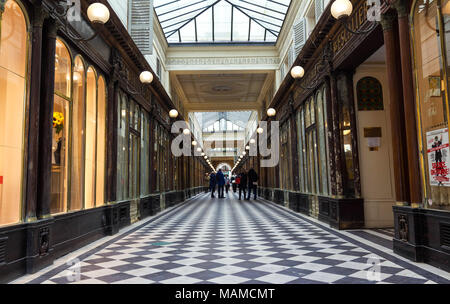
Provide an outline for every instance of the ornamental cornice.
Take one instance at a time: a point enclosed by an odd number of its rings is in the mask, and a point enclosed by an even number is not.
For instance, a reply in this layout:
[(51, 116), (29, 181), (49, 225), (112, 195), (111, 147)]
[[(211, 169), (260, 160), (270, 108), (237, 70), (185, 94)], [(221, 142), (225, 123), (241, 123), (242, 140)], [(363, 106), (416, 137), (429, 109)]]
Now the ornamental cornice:
[(169, 65), (247, 65), (245, 64), (252, 65), (257, 64), (276, 65), (280, 63), (280, 59), (277, 57), (209, 57), (195, 58), (175, 57), (171, 57), (173, 58), (168, 58), (166, 64)]

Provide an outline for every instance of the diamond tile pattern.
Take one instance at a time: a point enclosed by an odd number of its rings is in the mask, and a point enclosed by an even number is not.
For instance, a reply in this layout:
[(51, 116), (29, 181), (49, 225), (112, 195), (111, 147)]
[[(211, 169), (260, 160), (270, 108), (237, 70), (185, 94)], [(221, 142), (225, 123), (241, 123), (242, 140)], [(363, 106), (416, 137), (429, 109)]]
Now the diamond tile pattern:
[[(54, 276), (55, 269), (42, 274), (33, 282), (48, 283), (117, 283), (132, 284), (163, 283), (172, 284), (209, 283), (232, 284), (249, 283), (308, 284), (315, 283), (346, 283), (350, 284), (381, 283), (435, 283), (430, 278), (416, 272), (396, 263), (396, 259), (389, 260), (361, 247), (345, 238), (339, 233), (325, 229), (290, 212), (261, 201), (238, 201), (234, 193), (230, 193), (227, 199), (212, 199), (204, 195), (130, 233), (125, 235), (103, 248), (101, 247), (95, 252), (81, 261), (80, 280), (67, 280), (73, 274), (68, 266)], [(380, 275), (381, 281), (369, 281), (367, 274), (372, 265), (367, 262), (370, 257), (377, 257), (381, 260)]]

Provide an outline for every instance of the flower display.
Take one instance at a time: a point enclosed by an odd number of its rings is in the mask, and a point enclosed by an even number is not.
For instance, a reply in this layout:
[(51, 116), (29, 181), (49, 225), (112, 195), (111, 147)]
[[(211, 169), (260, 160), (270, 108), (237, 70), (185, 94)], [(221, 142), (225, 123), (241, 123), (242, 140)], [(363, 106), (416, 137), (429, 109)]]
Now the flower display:
[(64, 124), (64, 115), (60, 112), (54, 112), (53, 117), (53, 126), (56, 130), (57, 135), (58, 134), (63, 130)]

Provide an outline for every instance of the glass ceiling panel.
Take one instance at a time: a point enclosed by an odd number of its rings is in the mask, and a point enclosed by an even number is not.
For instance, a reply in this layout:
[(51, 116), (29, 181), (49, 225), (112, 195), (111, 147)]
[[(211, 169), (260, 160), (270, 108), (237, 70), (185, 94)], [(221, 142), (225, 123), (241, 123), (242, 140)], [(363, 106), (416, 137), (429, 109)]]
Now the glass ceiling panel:
[(215, 127), (217, 129), (220, 125), (220, 121), (223, 121), (225, 123), (229, 122), (233, 125), (237, 126), (241, 128), (245, 128), (250, 118), (252, 111), (236, 111), (232, 112), (196, 112), (195, 116), (200, 125), (203, 130), (210, 128), (212, 131)]
[(243, 43), (262, 42), (275, 43), (282, 28), (291, 0), (154, 0), (154, 8), (168, 43), (218, 43), (237, 42)]

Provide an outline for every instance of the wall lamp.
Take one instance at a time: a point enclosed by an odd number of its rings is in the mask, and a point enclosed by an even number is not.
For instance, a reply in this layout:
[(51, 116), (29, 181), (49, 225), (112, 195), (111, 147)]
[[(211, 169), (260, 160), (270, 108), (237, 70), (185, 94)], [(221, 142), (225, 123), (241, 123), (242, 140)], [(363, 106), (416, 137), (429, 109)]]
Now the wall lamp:
[[(83, 41), (87, 42), (93, 39), (98, 35), (98, 31), (94, 29), (94, 34), (87, 38), (74, 36), (68, 29), (68, 24), (67, 15), (69, 10), (75, 6), (75, 2), (67, 6), (67, 1), (59, 1), (55, 8), (51, 9), (51, 13), (64, 18), (64, 25), (67, 35), (72, 39), (76, 41)], [(108, 8), (104, 4), (96, 2), (89, 5), (87, 11), (87, 15), (89, 20), (92, 24), (96, 24), (103, 25), (110, 19), (110, 13)]]
[[(145, 85), (147, 84), (151, 84), (154, 78), (153, 74), (149, 71), (142, 71), (139, 77), (140, 83)], [(144, 91), (144, 87), (142, 85), (140, 91), (136, 91), (132, 90), (128, 82), (127, 85), (127, 90), (130, 94), (135, 95), (143, 95)]]
[(355, 31), (350, 28), (349, 24), (349, 20), (353, 10), (353, 6), (350, 0), (335, 0), (332, 5), (330, 10), (333, 17), (339, 21), (348, 32), (358, 35), (362, 34), (366, 34), (370, 32), (377, 26), (377, 22), (372, 22), (371, 26), (368, 29)]
[[(331, 45), (329, 42), (324, 48), (322, 55), (321, 61), (315, 65), (315, 76), (311, 83), (305, 86), (302, 82), (297, 83), (302, 89), (307, 90), (313, 89), (317, 86), (319, 79), (320, 74), (325, 71), (332, 57)], [(293, 67), (290, 72), (291, 76), (294, 80), (299, 80), (303, 78), (305, 74), (305, 71), (303, 67), (298, 65)], [(349, 1), (347, 0), (335, 0), (338, 1)]]

